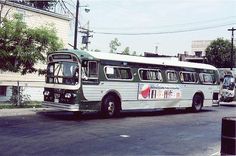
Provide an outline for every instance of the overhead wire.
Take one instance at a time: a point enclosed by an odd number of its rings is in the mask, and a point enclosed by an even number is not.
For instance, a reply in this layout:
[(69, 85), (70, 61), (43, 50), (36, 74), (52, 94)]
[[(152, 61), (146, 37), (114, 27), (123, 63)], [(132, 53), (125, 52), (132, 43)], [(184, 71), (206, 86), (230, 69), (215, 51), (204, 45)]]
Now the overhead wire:
[(168, 34), (179, 33), (190, 32), (204, 30), (217, 28), (230, 25), (236, 24), (236, 22), (231, 22), (233, 23), (222, 24), (220, 25), (208, 26), (196, 28), (192, 28), (180, 30), (167, 31), (151, 32), (132, 33), (118, 32), (120, 33), (112, 32), (104, 32), (96, 31), (92, 32), (95, 34), (106, 35), (125, 35), (130, 36), (147, 35), (155, 35)]
[(209, 23), (221, 21), (222, 23), (222, 19), (224, 21), (228, 20), (232, 18), (236, 18), (236, 16), (229, 16), (227, 17), (217, 18), (208, 20), (204, 20), (191, 22), (181, 23), (170, 25), (160, 25), (160, 26), (140, 27), (140, 26), (136, 28), (134, 27), (99, 27), (101, 28), (97, 27), (92, 27), (92, 29), (97, 29), (101, 30), (105, 29), (108, 30), (106, 29), (113, 30), (119, 30), (126, 29), (124, 30), (133, 29), (131, 30), (138, 29), (151, 29), (164, 28), (169, 27), (184, 26), (195, 25), (200, 23), (200, 24), (204, 23), (205, 24), (209, 24)]

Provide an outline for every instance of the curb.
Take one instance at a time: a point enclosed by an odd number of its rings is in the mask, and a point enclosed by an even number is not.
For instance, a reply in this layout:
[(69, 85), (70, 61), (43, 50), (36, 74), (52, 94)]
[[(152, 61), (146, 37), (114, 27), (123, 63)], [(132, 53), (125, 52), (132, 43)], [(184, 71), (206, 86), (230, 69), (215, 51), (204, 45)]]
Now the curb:
[(227, 106), (225, 105), (230, 106), (236, 106), (236, 101), (231, 101), (233, 102), (220, 102), (220, 105), (224, 105)]
[(17, 108), (15, 109), (0, 109), (0, 117), (13, 116), (28, 115), (33, 115), (37, 113), (38, 112), (47, 110), (44, 108)]

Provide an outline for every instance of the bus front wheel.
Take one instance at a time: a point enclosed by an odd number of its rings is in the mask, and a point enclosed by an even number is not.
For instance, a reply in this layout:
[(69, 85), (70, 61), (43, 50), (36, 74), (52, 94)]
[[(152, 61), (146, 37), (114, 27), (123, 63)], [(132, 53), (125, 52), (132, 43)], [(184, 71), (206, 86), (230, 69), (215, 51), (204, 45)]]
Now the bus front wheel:
[(119, 113), (118, 102), (114, 96), (109, 95), (106, 97), (105, 98), (102, 103), (102, 109), (101, 109), (103, 117), (108, 118), (116, 117)]
[(198, 112), (202, 109), (203, 105), (203, 97), (199, 94), (195, 94), (197, 95), (194, 95), (192, 103), (192, 109), (194, 112)]

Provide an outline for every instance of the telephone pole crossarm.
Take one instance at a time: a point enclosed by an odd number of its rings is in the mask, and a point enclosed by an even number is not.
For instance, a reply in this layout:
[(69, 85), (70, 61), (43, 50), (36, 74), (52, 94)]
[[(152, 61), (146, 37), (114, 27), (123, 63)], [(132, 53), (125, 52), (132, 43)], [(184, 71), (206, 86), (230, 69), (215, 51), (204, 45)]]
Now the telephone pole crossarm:
[(85, 47), (88, 51), (88, 44), (90, 43), (89, 40), (90, 37), (92, 37), (94, 36), (90, 34), (90, 33), (94, 32), (88, 29), (90, 28), (86, 28), (80, 27), (81, 31), (78, 31), (83, 34), (84, 34), (82, 37), (82, 44), (85, 44)]

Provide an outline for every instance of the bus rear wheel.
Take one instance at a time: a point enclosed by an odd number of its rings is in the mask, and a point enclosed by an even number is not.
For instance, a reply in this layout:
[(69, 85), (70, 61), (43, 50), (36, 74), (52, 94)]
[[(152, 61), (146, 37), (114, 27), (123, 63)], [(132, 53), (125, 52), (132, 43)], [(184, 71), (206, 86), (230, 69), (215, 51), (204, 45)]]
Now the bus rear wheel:
[(118, 115), (120, 111), (118, 105), (119, 104), (117, 100), (114, 96), (109, 95), (106, 97), (105, 98), (102, 103), (102, 107), (101, 112), (102, 110), (102, 116), (106, 118), (110, 118), (118, 116)]
[(192, 103), (192, 110), (193, 112), (197, 112), (201, 111), (201, 110), (203, 106), (203, 97), (199, 94), (195, 94), (197, 95), (194, 95)]

